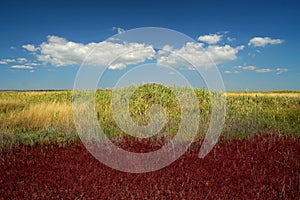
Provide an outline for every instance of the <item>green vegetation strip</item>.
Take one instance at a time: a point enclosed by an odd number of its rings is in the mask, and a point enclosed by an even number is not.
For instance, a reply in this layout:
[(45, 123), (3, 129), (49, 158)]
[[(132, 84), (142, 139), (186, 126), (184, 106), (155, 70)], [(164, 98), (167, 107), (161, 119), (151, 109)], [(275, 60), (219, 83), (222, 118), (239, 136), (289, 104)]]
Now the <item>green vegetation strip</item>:
[[(25, 144), (29, 145), (42, 144), (53, 144), (51, 143), (63, 144), (74, 141), (78, 138), (74, 123), (72, 109), (72, 91), (36, 91), (22, 92), (2, 91), (0, 94), (0, 140), (1, 146), (12, 146), (16, 144)], [(290, 92), (288, 91), (275, 91), (273, 92), (256, 93), (246, 92), (230, 92), (226, 94), (226, 121), (222, 133), (222, 137), (235, 138), (243, 138), (251, 136), (258, 133), (275, 132), (285, 134), (289, 134), (299, 138), (300, 132), (300, 93), (295, 91)], [(161, 131), (158, 136), (172, 138), (177, 132), (179, 128), (181, 113), (181, 109), (177, 100), (171, 89), (158, 84), (147, 84), (140, 86), (132, 86), (120, 89), (123, 90), (134, 91), (129, 103), (129, 111), (133, 121), (140, 125), (147, 125), (149, 122), (149, 111), (152, 105), (159, 104), (165, 108), (167, 116), (167, 122)], [(124, 134), (117, 125), (112, 116), (111, 100), (112, 90), (98, 90), (96, 93), (96, 101), (95, 108), (99, 123), (109, 138), (118, 138), (124, 136)], [(198, 99), (200, 112), (198, 138), (202, 138), (206, 132), (210, 121), (211, 107), (210, 93), (204, 90), (194, 89), (195, 93)], [(176, 88), (184, 94), (185, 88)]]

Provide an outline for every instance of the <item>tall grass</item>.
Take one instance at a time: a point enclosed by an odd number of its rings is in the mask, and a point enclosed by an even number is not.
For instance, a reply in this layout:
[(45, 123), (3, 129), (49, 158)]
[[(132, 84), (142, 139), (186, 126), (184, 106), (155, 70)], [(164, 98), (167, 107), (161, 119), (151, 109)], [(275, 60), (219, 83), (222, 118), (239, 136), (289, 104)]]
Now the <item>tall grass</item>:
[[(40, 143), (65, 142), (69, 140), (73, 140), (77, 138), (76, 131), (73, 119), (72, 106), (72, 91), (53, 91), (51, 92), (0, 92), (0, 125), (1, 135), (0, 139), (2, 144), (7, 146), (11, 143), (26, 143), (31, 144)], [(286, 92), (282, 93), (228, 93), (226, 99), (227, 110), (226, 113), (226, 120), (223, 130), (222, 135), (228, 137), (246, 137), (258, 133), (262, 133), (271, 131), (299, 136), (300, 132), (300, 93), (294, 92), (290, 94)], [(159, 104), (165, 108), (167, 116), (167, 122), (160, 133), (171, 137), (177, 132), (180, 124), (181, 110), (177, 100), (172, 92), (170, 88), (155, 84), (149, 84), (147, 85), (126, 87), (121, 90), (134, 91), (129, 103), (129, 110), (133, 121), (140, 125), (147, 125), (149, 122), (149, 111), (152, 105)], [(98, 90), (96, 93), (96, 102), (95, 106), (96, 114), (102, 129), (110, 137), (115, 137), (125, 135), (113, 119), (111, 103), (112, 90)], [(198, 136), (201, 137), (206, 133), (210, 120), (211, 110), (211, 102), (210, 93), (204, 90), (194, 89), (195, 93), (198, 99), (200, 114)]]

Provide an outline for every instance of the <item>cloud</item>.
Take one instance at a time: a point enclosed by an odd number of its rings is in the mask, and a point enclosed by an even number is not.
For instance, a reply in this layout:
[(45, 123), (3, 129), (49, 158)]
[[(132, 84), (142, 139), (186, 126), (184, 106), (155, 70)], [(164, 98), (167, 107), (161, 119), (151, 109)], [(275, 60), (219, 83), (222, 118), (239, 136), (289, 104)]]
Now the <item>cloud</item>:
[(288, 71), (288, 69), (286, 68), (276, 68), (275, 72), (276, 70), (276, 74), (281, 74)]
[[(186, 63), (181, 63), (184, 61), (179, 57), (183, 57), (196, 67), (209, 67), (215, 64), (216, 65), (237, 59), (237, 53), (242, 50), (244, 46), (233, 47), (229, 45), (210, 45), (204, 46), (204, 43), (189, 42), (180, 48), (176, 49), (168, 45), (164, 46), (162, 50), (155, 50), (152, 46), (139, 43), (131, 43), (112, 40), (99, 42), (97, 43), (93, 42), (85, 44), (71, 41), (61, 37), (50, 35), (45, 42), (36, 47), (32, 45), (23, 45), (23, 47), (30, 51), (35, 51), (35, 54), (37, 61), (57, 67), (80, 65), (83, 63), (87, 66), (99, 66), (104, 67), (108, 66), (109, 69), (123, 69), (129, 65), (141, 63), (155, 58), (158, 64), (168, 65), (176, 67)], [(19, 63), (23, 62), (27, 66), (36, 66), (35, 62), (29, 62), (24, 59), (19, 59)], [(216, 35), (221, 38), (221, 35)]]
[(116, 51), (124, 51), (123, 55), (119, 54), (116, 55), (120, 55), (109, 67), (109, 69), (123, 69), (128, 65), (132, 64), (136, 64), (144, 62), (146, 59), (150, 59), (154, 58), (156, 52), (155, 51), (152, 46), (146, 46), (143, 44), (134, 43), (130, 43), (128, 44), (123, 46), (119, 49)]
[(255, 37), (251, 39), (248, 44), (249, 46), (253, 45), (255, 47), (264, 47), (269, 44), (271, 45), (280, 44), (284, 42), (283, 40), (279, 39), (272, 39), (269, 37)]
[(27, 65), (14, 65), (9, 67), (12, 69), (35, 69), (31, 66)]
[[(286, 68), (278, 68), (274, 69), (266, 68), (258, 68), (254, 66), (250, 65), (248, 66), (234, 66), (233, 69), (238, 69), (246, 71), (253, 71), (259, 73), (264, 73), (275, 72), (277, 74), (281, 74), (288, 71), (288, 69)], [(223, 72), (228, 74), (230, 73), (233, 73), (234, 71), (227, 71)], [(236, 71), (234, 72), (239, 73), (241, 72), (241, 71)]]
[[(116, 43), (105, 41), (97, 43), (92, 42), (92, 43), (85, 44), (72, 42), (60, 37), (54, 36), (47, 36), (48, 41), (41, 44), (39, 48), (40, 50), (39, 54), (37, 55), (37, 59), (45, 64), (49, 63), (54, 66), (60, 67), (62, 66), (77, 65), (81, 65), (84, 60), (85, 65), (98, 66), (105, 66), (109, 65), (112, 61), (117, 60), (108, 68), (113, 69), (122, 69), (126, 66), (131, 64), (135, 64), (143, 62), (147, 59), (151, 59), (155, 56), (155, 51), (152, 46), (143, 44), (135, 43)], [(91, 55), (88, 54), (93, 51)]]
[(16, 60), (14, 59), (3, 59), (2, 61), (9, 63), (16, 62)]
[(235, 41), (237, 39), (235, 38), (227, 37), (227, 41), (230, 42)]
[(17, 58), (17, 62), (19, 63), (23, 63), (27, 62), (27, 59), (25, 58)]
[(236, 70), (232, 71), (227, 70), (223, 72), (226, 74), (237, 74), (241, 72)]
[(10, 48), (8, 49), (12, 50), (16, 50), (16, 47), (14, 46), (10, 46)]
[(228, 45), (222, 46), (209, 45), (208, 47), (204, 47), (202, 43), (196, 43), (190, 42), (179, 49), (173, 49), (172, 54), (168, 53), (172, 48), (170, 46), (166, 46), (158, 52), (157, 60), (158, 64), (168, 65), (173, 66), (177, 66), (182, 64), (183, 59), (180, 59), (180, 57), (187, 59), (191, 64), (197, 67), (209, 67), (215, 64), (219, 64), (234, 60), (237, 58), (237, 53), (245, 47), (239, 46), (234, 48)]
[(0, 59), (0, 64), (6, 64), (16, 62), (16, 60), (14, 59), (2, 59), (1, 61)]
[(235, 68), (245, 70), (255, 70), (256, 68), (257, 67), (251, 65), (249, 66), (236, 66), (232, 68)]
[(31, 70), (28, 72), (32, 73), (36, 71), (35, 70)]
[(254, 66), (243, 66), (242, 69), (247, 70), (255, 70), (257, 68)]
[(25, 64), (27, 65), (34, 66), (38, 66), (42, 64), (40, 64), (35, 62), (29, 62)]
[(35, 52), (40, 48), (36, 48), (34, 45), (30, 44), (25, 44), (27, 45), (22, 45), (22, 49), (23, 48), (31, 52)]
[(260, 69), (256, 69), (255, 72), (260, 73), (267, 73), (272, 72), (272, 69), (267, 68), (264, 68)]
[(200, 36), (198, 37), (198, 41), (200, 41), (210, 44), (215, 44), (219, 42), (222, 38), (223, 37), (222, 35), (214, 34), (208, 34), (210, 35), (206, 35)]
[(112, 30), (117, 30), (117, 33), (120, 34), (126, 31), (122, 28), (118, 27), (113, 27)]

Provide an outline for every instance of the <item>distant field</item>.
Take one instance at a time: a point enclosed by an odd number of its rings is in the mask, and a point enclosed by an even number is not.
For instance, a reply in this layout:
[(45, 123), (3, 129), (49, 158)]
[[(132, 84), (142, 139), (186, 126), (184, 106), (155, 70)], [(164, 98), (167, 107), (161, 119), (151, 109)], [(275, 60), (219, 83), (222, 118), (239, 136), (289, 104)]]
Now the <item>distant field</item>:
[(229, 96), (242, 96), (240, 95), (247, 96), (253, 96), (253, 97), (257, 96), (274, 97), (287, 97), (296, 98), (300, 98), (300, 92), (296, 91), (272, 91), (268, 92), (227, 92), (225, 93)]

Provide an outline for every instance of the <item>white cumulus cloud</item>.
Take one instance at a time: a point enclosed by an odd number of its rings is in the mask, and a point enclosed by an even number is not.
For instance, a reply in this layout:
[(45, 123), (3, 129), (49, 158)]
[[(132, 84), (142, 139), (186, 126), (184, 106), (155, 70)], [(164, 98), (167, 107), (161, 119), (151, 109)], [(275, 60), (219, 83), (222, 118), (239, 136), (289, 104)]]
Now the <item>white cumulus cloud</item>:
[(168, 65), (173, 66), (177, 66), (183, 63), (181, 57), (185, 59), (189, 62), (196, 67), (209, 67), (216, 63), (216, 65), (237, 59), (237, 53), (245, 47), (239, 46), (234, 48), (228, 45), (223, 46), (219, 46), (211, 45), (205, 48), (202, 43), (197, 43), (189, 42), (181, 48), (172, 50), (172, 54), (168, 53), (170, 46), (167, 46), (158, 52), (157, 60), (158, 64)]
[(235, 68), (245, 70), (249, 70), (249, 71), (257, 69), (255, 68), (257, 67), (250, 65), (248, 66), (236, 66), (232, 68)]
[(26, 64), (26, 65), (35, 66), (39, 66), (41, 64), (34, 62), (29, 62), (27, 63)]
[(233, 71), (227, 70), (223, 72), (226, 74), (237, 74), (241, 72), (236, 70)]
[(23, 63), (27, 62), (27, 59), (25, 58), (17, 58), (17, 62), (19, 63)]
[(25, 44), (27, 45), (22, 45), (22, 49), (23, 48), (31, 52), (34, 52), (38, 50), (40, 48), (33, 46), (35, 45), (29, 44)]
[(1, 59), (0, 62), (0, 64), (6, 64), (16, 62), (16, 60), (14, 59)]
[[(37, 56), (38, 60), (44, 63), (49, 63), (55, 66), (81, 65), (84, 61), (85, 65), (100, 66), (104, 66), (109, 65), (112, 61), (117, 60), (109, 67), (112, 69), (121, 69), (128, 65), (143, 62), (147, 59), (152, 59), (155, 54), (153, 47), (148, 45), (136, 43), (124, 43), (122, 44), (105, 41), (97, 43), (92, 42), (92, 43), (85, 44), (73, 42), (60, 37), (54, 36), (48, 36), (48, 41), (41, 44), (39, 48), (40, 48), (40, 52)], [(94, 52), (91, 54), (89, 53)]]
[(269, 37), (256, 37), (252, 38), (249, 42), (248, 45), (251, 46), (251, 45), (255, 47), (264, 47), (269, 44), (271, 45), (280, 44), (284, 42), (283, 40), (279, 39), (272, 39)]
[(222, 38), (223, 37), (222, 35), (214, 34), (211, 34), (207, 35), (199, 36), (198, 39), (199, 41), (204, 42), (210, 44), (215, 44), (219, 42)]
[(226, 73), (235, 73), (233, 72), (239, 73), (243, 71), (253, 71), (259, 73), (264, 73), (275, 72), (277, 74), (281, 74), (288, 71), (288, 69), (286, 68), (275, 68), (277, 69), (271, 68), (258, 68), (254, 66), (250, 65), (246, 66), (246, 65), (244, 66), (235, 66), (231, 68), (236, 69), (240, 70), (239, 71), (235, 70), (236, 71), (229, 71), (231, 70), (225, 71), (223, 72)]
[[(99, 43), (91, 42), (86, 44), (70, 41), (61, 37), (50, 35), (45, 42), (36, 47), (32, 45), (23, 45), (23, 47), (29, 51), (34, 51), (37, 60), (28, 62), (25, 58), (20, 58), (16, 61), (24, 66), (35, 66), (39, 64), (30, 64), (32, 63), (41, 62), (44, 64), (51, 64), (52, 66), (59, 67), (77, 65), (83, 64), (87, 66), (96, 66), (105, 67), (107, 66), (111, 69), (123, 69), (129, 65), (141, 63), (147, 60), (156, 59), (157, 63), (160, 64), (172, 66), (179, 66), (186, 63), (182, 63), (183, 59), (179, 58), (182, 57), (196, 67), (209, 67), (215, 64), (217, 65), (226, 62), (236, 60), (238, 52), (244, 48), (244, 46), (233, 47), (229, 45), (210, 45), (204, 46), (204, 43), (190, 42), (179, 48), (175, 49), (169, 45), (164, 46), (162, 50), (155, 50), (153, 46), (140, 43), (115, 41), (113, 40), (98, 42)], [(222, 37), (221, 35), (217, 35), (218, 37)]]
[(33, 69), (33, 67), (28, 65), (14, 65), (9, 67), (12, 69)]
[(272, 69), (266, 68), (262, 68), (260, 69), (256, 69), (255, 72), (261, 73), (265, 73), (272, 72)]

